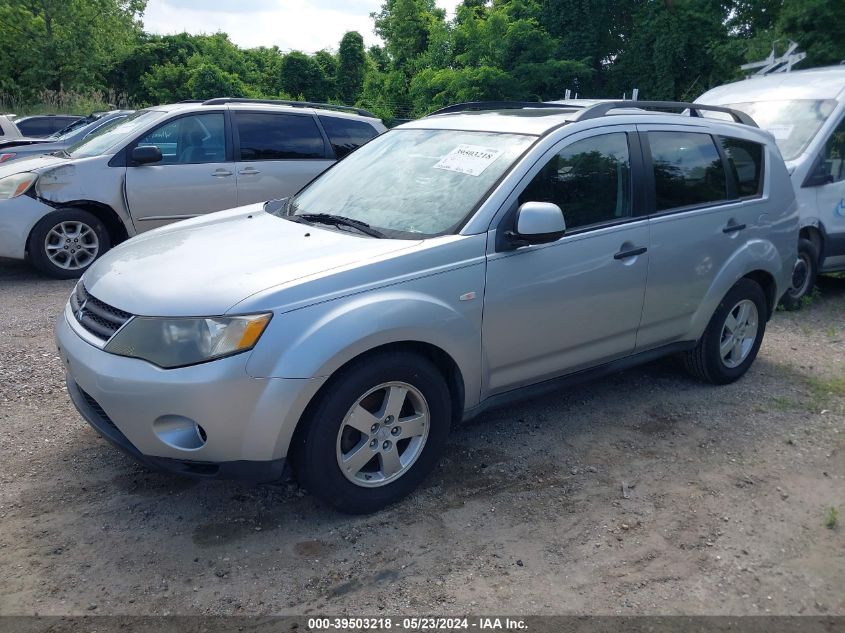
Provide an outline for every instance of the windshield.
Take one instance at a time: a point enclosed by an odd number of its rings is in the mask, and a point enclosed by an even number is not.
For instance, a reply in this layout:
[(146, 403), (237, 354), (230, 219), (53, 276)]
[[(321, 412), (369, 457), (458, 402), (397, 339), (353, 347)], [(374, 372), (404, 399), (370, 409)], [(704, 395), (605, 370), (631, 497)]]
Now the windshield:
[(48, 138), (58, 140), (65, 140), (69, 137), (77, 132), (81, 128), (90, 124), (99, 119), (103, 115), (90, 115), (75, 121), (61, 130), (55, 133)]
[(163, 114), (159, 111), (143, 110), (130, 115), (123, 119), (119, 119), (112, 123), (106, 124), (85, 139), (67, 149), (67, 154), (72, 158), (84, 158), (102, 155), (116, 145), (132, 136), (145, 126)]
[(748, 113), (760, 127), (772, 133), (785, 160), (794, 159), (802, 153), (837, 105), (835, 100), (779, 100), (742, 103), (723, 104), (727, 107)]
[(446, 233), (456, 228), (483, 198), (488, 191), (535, 139), (525, 135), (445, 130), (411, 130), (392, 130), (363, 146), (318, 178), (292, 200), (287, 213), (296, 215), (331, 214), (363, 222), (391, 237), (416, 239)]

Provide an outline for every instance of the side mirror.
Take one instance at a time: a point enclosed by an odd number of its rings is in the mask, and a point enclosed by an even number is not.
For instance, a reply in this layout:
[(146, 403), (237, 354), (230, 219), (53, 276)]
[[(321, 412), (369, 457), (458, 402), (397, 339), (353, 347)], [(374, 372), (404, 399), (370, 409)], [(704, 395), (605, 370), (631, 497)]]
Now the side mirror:
[(517, 246), (547, 243), (555, 241), (565, 233), (566, 227), (563, 212), (556, 204), (544, 202), (533, 202), (529, 201), (521, 205), (517, 211), (516, 224), (516, 230), (512, 237)]
[(814, 187), (828, 184), (834, 181), (833, 176), (825, 169), (825, 161), (822, 155), (819, 155), (813, 163), (804, 182), (803, 181), (802, 187)]
[(133, 163), (140, 165), (150, 164), (160, 162), (163, 157), (160, 148), (153, 146), (138, 146), (133, 149), (131, 153), (131, 159)]

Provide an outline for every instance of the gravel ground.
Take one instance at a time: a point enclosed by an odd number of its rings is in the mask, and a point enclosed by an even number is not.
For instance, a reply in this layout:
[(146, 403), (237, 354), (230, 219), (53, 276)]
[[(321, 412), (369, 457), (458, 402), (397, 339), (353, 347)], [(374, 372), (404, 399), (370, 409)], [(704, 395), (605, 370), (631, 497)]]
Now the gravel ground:
[(771, 322), (759, 358), (745, 379), (720, 389), (688, 379), (671, 360), (662, 361), (520, 405), (494, 411), (455, 429), (444, 462), (413, 497), (373, 516), (351, 518), (328, 511), (292, 485), (253, 487), (221, 482), (199, 482), (148, 472), (107, 444), (86, 425), (68, 401), (51, 327), (73, 284), (42, 279), (24, 265), (0, 261), (0, 586), (0, 614), (429, 614), (488, 613), (559, 614), (845, 614), (845, 515), (829, 528), (831, 506), (845, 512), (845, 278), (823, 278), (820, 294), (801, 314), (778, 313)]

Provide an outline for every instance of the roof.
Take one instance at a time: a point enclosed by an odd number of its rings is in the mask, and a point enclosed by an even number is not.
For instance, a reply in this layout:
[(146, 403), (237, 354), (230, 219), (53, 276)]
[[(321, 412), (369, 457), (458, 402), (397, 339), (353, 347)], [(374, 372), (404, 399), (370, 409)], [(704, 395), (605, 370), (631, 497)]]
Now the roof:
[(696, 102), (715, 104), (722, 104), (797, 99), (837, 99), (845, 90), (845, 65), (827, 67), (757, 76), (720, 86), (705, 93), (696, 99)]
[[(234, 106), (239, 110), (272, 111), (301, 112), (335, 116), (354, 119), (366, 119), (380, 121), (375, 115), (366, 111), (329, 104), (314, 104), (303, 102), (303, 105), (289, 105), (285, 102), (275, 103), (271, 100), (226, 99), (222, 98), (208, 100), (204, 102), (196, 100), (189, 100), (181, 102), (150, 107), (149, 109), (164, 112), (199, 111), (215, 108), (226, 109)], [(347, 108), (342, 110), (335, 108)]]
[(563, 106), (559, 108), (533, 108), (467, 111), (432, 115), (398, 126), (403, 129), (444, 129), (474, 131), (483, 131), (522, 134), (540, 135), (552, 128), (576, 119), (581, 108), (568, 108)]

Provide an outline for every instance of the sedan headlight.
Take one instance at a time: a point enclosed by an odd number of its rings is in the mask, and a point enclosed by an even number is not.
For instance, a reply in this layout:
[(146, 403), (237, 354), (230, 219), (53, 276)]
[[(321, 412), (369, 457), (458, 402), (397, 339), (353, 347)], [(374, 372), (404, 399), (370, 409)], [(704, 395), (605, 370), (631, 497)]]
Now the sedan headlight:
[(0, 179), (0, 200), (15, 198), (24, 194), (34, 184), (37, 179), (37, 174), (28, 172), (24, 172), (1, 178)]
[(105, 351), (118, 355), (142, 359), (166, 369), (188, 366), (248, 351), (254, 347), (270, 320), (273, 314), (262, 314), (225, 317), (195, 318), (166, 318), (134, 317), (106, 344)]

